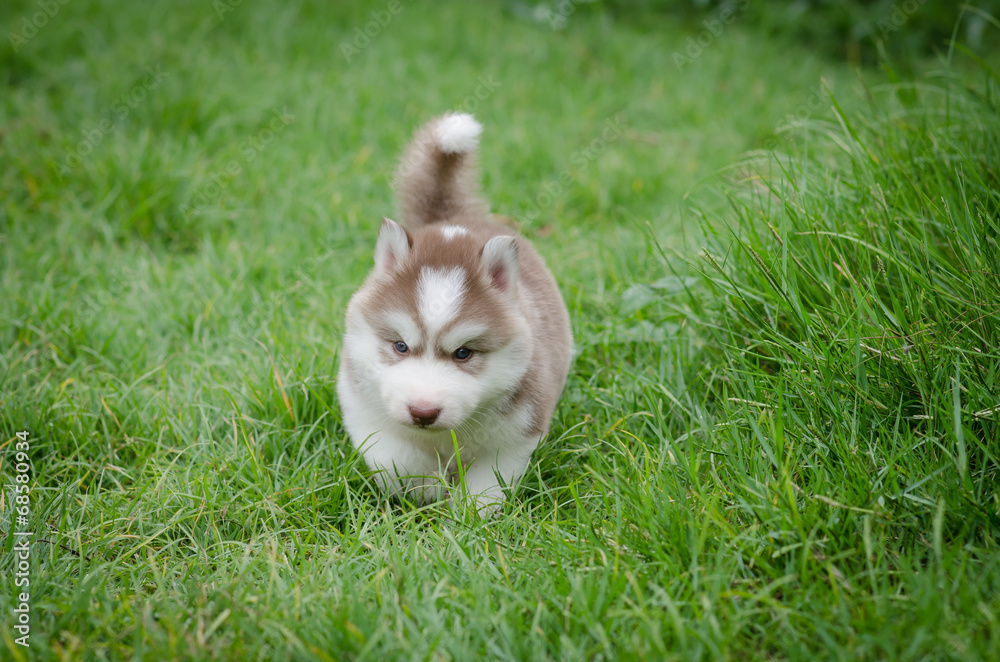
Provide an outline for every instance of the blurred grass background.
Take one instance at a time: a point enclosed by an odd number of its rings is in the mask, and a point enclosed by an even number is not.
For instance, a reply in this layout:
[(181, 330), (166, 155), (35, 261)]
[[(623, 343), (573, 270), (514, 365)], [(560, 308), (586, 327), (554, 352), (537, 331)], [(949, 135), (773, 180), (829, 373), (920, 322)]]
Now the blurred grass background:
[[(490, 3), (122, 2), (7, 2), (0, 10), (7, 37), (0, 47), (0, 399), (3, 646), (12, 659), (396, 658), (651, 659), (799, 658), (994, 659), (998, 654), (998, 467), (997, 28), (989, 1), (964, 10), (950, 3), (696, 2)], [(493, 521), (381, 500), (339, 423), (334, 381), (344, 305), (367, 271), (378, 223), (393, 212), (389, 176), (414, 127), (446, 109), (473, 110), (486, 127), (481, 148), (484, 189), (495, 210), (516, 219), (556, 272), (571, 311), (579, 355), (551, 434), (506, 510)], [(32, 650), (13, 643), (12, 441), (19, 430), (30, 432), (32, 468)], [(895, 10), (906, 15), (898, 30), (884, 31)]]

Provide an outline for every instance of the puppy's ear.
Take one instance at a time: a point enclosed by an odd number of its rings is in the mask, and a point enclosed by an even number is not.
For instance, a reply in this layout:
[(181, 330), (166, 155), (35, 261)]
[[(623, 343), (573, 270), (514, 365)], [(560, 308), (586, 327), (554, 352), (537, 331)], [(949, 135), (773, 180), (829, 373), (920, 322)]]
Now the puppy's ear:
[(412, 239), (403, 227), (388, 218), (383, 218), (383, 222), (380, 228), (374, 256), (377, 271), (381, 273), (390, 273), (402, 263), (408, 255), (412, 244)]
[(488, 275), (492, 287), (511, 296), (516, 295), (519, 276), (519, 260), (517, 240), (512, 236), (497, 236), (487, 242), (482, 251), (481, 258), (484, 271)]

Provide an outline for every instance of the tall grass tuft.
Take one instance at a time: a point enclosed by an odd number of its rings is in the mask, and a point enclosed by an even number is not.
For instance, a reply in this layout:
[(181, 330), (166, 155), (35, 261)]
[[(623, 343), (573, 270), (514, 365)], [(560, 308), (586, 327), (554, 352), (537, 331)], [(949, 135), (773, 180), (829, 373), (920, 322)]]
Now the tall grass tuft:
[(965, 548), (995, 555), (1000, 541), (1000, 182), (1000, 101), (996, 73), (984, 68), (984, 85), (966, 86), (947, 74), (932, 84), (889, 85), (868, 90), (868, 110), (848, 116), (831, 97), (831, 120), (809, 122), (783, 152), (752, 155), (727, 191), (725, 211), (707, 215), (703, 224), (706, 247), (697, 266), (710, 294), (699, 298), (697, 309), (711, 309), (700, 319), (710, 370), (708, 380), (718, 419), (713, 440), (716, 479), (731, 492), (727, 500), (734, 521), (772, 531), (771, 544), (760, 550), (760, 537), (751, 537), (754, 557), (772, 564), (784, 557), (803, 568), (814, 561), (838, 557), (835, 574), (868, 573), (873, 583), (888, 581), (902, 568), (941, 563), (943, 550)]

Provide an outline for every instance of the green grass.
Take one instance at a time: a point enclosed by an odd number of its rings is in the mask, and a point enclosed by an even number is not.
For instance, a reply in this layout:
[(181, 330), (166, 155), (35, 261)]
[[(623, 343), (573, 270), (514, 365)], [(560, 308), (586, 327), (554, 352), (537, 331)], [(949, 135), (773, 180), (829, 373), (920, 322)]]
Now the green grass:
[[(73, 0), (24, 44), (0, 46), (0, 475), (5, 484), (0, 509), (0, 643), (4, 659), (746, 659), (997, 659), (1000, 655), (1000, 307), (1000, 118), (996, 75), (957, 49), (952, 62), (913, 62), (916, 78), (855, 71), (736, 21), (680, 71), (672, 56), (698, 28), (665, 16), (633, 21), (581, 10), (558, 32), (526, 17), (520, 4), (402, 2), (402, 11), (349, 63), (339, 47), (384, 4), (244, 3), (220, 17), (210, 3), (135, 4)], [(511, 501), (495, 519), (389, 502), (379, 496), (341, 428), (334, 381), (344, 305), (368, 269), (378, 223), (393, 210), (387, 177), (414, 127), (436, 113), (465, 105), (485, 79), (500, 82), (479, 101), (484, 188), (496, 211), (517, 218), (557, 274), (571, 311), (579, 354), (551, 430)], [(31, 470), (31, 649), (14, 644), (14, 539), (15, 431), (29, 431)], [(591, 158), (581, 156), (613, 117), (627, 129)], [(0, 10), (14, 31), (38, 5), (20, 1)], [(549, 201), (539, 197), (568, 168), (573, 180)], [(135, 100), (149, 66), (166, 74)]]

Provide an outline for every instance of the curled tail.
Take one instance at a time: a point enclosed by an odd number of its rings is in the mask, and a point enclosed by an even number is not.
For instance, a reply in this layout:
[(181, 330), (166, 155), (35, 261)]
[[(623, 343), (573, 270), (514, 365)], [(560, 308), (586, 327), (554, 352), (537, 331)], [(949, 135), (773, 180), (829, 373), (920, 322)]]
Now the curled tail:
[(404, 155), (397, 171), (395, 185), (402, 222), (405, 226), (414, 229), (430, 223), (462, 216), (488, 214), (487, 206), (478, 195), (478, 179), (475, 161), (478, 142), (483, 127), (469, 113), (449, 113), (432, 120), (418, 130)]

